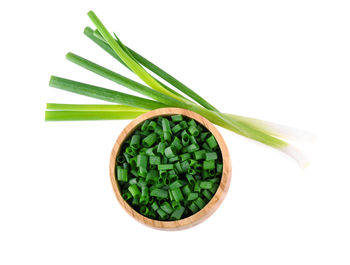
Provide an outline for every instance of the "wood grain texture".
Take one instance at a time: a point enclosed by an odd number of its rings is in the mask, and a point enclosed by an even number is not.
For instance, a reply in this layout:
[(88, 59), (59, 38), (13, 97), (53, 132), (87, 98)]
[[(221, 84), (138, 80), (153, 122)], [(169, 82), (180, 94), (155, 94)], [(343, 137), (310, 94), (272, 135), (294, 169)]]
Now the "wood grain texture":
[[(214, 125), (197, 113), (188, 110), (177, 108), (161, 108), (142, 114), (126, 126), (117, 139), (112, 151), (110, 159), (110, 177), (113, 188), (118, 201), (128, 214), (130, 214), (133, 218), (142, 223), (153, 228), (164, 230), (180, 230), (192, 227), (202, 222), (215, 212), (226, 196), (230, 183), (232, 171), (230, 158), (228, 149), (221, 135)], [(119, 154), (122, 144), (142, 122), (148, 119), (152, 119), (159, 116), (167, 116), (174, 115), (179, 114), (192, 118), (205, 127), (214, 135), (220, 147), (223, 160), (223, 173), (219, 187), (217, 191), (213, 197), (205, 207), (195, 214), (189, 217), (176, 221), (160, 221), (151, 219), (144, 216), (135, 211), (122, 197), (120, 192), (118, 183), (116, 179), (115, 169), (116, 165), (116, 158)]]

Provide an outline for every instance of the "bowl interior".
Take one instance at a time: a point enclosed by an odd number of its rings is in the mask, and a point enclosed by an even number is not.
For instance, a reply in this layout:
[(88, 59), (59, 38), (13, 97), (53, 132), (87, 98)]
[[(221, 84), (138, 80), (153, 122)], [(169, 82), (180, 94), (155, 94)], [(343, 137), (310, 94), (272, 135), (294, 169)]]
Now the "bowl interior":
[[(126, 126), (125, 128), (119, 136), (112, 150), (110, 162), (110, 177), (115, 194), (119, 202), (126, 211), (136, 220), (148, 226), (159, 229), (168, 230), (177, 230), (187, 228), (195, 225), (203, 221), (211, 215), (216, 210), (223, 200), (228, 190), (231, 177), (231, 163), (228, 149), (221, 135), (214, 125), (210, 123), (207, 119), (198, 114), (188, 110), (176, 108), (164, 108), (154, 110), (141, 115)], [(156, 220), (143, 216), (131, 207), (122, 197), (116, 177), (115, 170), (117, 164), (116, 159), (122, 149), (123, 143), (145, 120), (152, 119), (162, 115), (164, 117), (169, 116), (179, 114), (193, 119), (209, 130), (213, 134), (216, 139), (221, 151), (223, 163), (223, 172), (221, 178), (220, 184), (216, 192), (210, 201), (206, 205), (206, 206), (196, 213), (188, 217), (175, 221), (162, 221)]]

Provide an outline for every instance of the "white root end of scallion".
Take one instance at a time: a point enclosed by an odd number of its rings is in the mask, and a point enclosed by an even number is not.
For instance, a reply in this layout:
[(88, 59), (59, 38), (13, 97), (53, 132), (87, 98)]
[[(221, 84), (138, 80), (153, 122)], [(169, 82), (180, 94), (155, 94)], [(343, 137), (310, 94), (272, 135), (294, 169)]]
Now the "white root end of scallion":
[(270, 122), (266, 121), (263, 121), (259, 120), (258, 124), (266, 130), (270, 132), (274, 135), (278, 137), (295, 141), (308, 143), (313, 142), (315, 141), (316, 137), (314, 134), (304, 131), (291, 127)]
[(280, 148), (279, 150), (296, 160), (300, 167), (304, 169), (310, 164), (309, 160), (300, 150), (293, 146), (289, 145), (288, 146)]
[(283, 139), (301, 142), (306, 143), (310, 143), (316, 141), (316, 135), (302, 130), (287, 126), (267, 121), (248, 117), (237, 115), (231, 114), (227, 114), (231, 117), (239, 121), (241, 121), (253, 126), (258, 129), (263, 131), (269, 134)]

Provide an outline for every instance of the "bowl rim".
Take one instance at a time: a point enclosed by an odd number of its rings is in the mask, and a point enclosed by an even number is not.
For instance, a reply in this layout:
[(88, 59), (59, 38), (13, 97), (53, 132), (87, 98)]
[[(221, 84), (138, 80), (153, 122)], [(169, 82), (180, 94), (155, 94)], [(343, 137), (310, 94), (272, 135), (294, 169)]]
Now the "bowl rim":
[[(109, 168), (110, 174), (110, 178), (115, 195), (120, 204), (128, 214), (141, 223), (150, 227), (163, 230), (179, 230), (188, 228), (196, 225), (204, 221), (215, 212), (224, 199), (228, 190), (230, 184), (232, 171), (229, 152), (226, 144), (220, 133), (214, 125), (201, 115), (189, 110), (178, 108), (160, 108), (145, 113), (139, 116), (128, 124), (119, 135), (113, 147), (110, 158), (110, 164)], [(167, 116), (176, 115), (177, 113), (195, 120), (205, 127), (213, 134), (219, 145), (221, 151), (223, 162), (223, 171), (220, 183), (218, 188), (212, 199), (198, 212), (188, 217), (175, 221), (162, 221), (156, 220), (143, 216), (131, 207), (122, 197), (116, 177), (115, 170), (116, 164), (117, 166), (116, 158), (119, 153), (123, 143), (135, 130), (143, 121), (161, 116)]]

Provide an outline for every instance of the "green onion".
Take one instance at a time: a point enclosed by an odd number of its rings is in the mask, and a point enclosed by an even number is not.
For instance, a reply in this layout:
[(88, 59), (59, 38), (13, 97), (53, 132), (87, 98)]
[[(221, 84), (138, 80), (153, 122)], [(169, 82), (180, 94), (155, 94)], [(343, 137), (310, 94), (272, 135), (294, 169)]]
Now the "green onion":
[(127, 169), (121, 168), (123, 167), (118, 166), (117, 169), (117, 175), (118, 181), (127, 182), (128, 180), (128, 173)]
[(158, 102), (139, 97), (134, 96), (127, 94), (111, 90), (104, 88), (82, 83), (54, 76), (52, 76), (49, 85), (53, 87), (68, 91), (87, 96), (111, 102), (123, 104), (131, 106), (136, 107), (147, 109), (155, 109), (167, 106)]
[(198, 197), (198, 193), (190, 193), (188, 196), (187, 200), (191, 201), (197, 199)]
[(215, 162), (214, 160), (210, 160), (208, 161), (204, 161), (203, 164), (203, 169), (206, 170), (215, 169)]
[(206, 154), (205, 150), (199, 150), (195, 152), (194, 153), (194, 158), (197, 160), (201, 160), (206, 158)]
[[(200, 209), (198, 205), (204, 205), (208, 202), (201, 200), (197, 198), (211, 198), (215, 192), (221, 177), (219, 173), (216, 178), (216, 166), (215, 161), (218, 160), (218, 165), (222, 165), (222, 156), (219, 148), (211, 154), (207, 155), (210, 159), (217, 155), (215, 160), (206, 160), (203, 162), (214, 163), (213, 175), (210, 173), (211, 168), (204, 171), (201, 161), (195, 158), (203, 158), (194, 152), (187, 152), (196, 144), (191, 144), (187, 146), (183, 147), (181, 141), (178, 137), (182, 132), (178, 132), (178, 136), (170, 134), (170, 145), (162, 140), (155, 131), (148, 128), (157, 128), (158, 124), (162, 125), (162, 131), (167, 131), (184, 121), (190, 126), (197, 126), (195, 121), (183, 116), (176, 116), (170, 120), (163, 117), (158, 117), (157, 119), (144, 121), (124, 142), (122, 146), (121, 154), (115, 158), (117, 163), (116, 170), (118, 183), (121, 187), (122, 197), (135, 209), (141, 214), (149, 218), (154, 218), (160, 220), (177, 220), (191, 215)], [(200, 141), (200, 133), (195, 136), (191, 136), (195, 142)], [(201, 132), (208, 131), (204, 128), (200, 128)], [(204, 178), (197, 174), (206, 174)], [(206, 156), (205, 150), (202, 155)], [(208, 138), (212, 136), (209, 132)], [(139, 146), (141, 142), (143, 146)]]
[(200, 135), (199, 134), (199, 133), (198, 129), (194, 126), (193, 125), (189, 127), (188, 130), (189, 131), (191, 135), (196, 136)]
[(129, 191), (134, 198), (137, 199), (141, 196), (141, 193), (137, 185), (135, 184), (131, 184), (128, 188)]
[(169, 202), (164, 202), (160, 207), (162, 210), (168, 214), (171, 214), (173, 211), (173, 209)]
[(100, 33), (110, 46), (115, 52), (130, 69), (136, 74), (147, 84), (151, 87), (160, 92), (166, 95), (168, 95), (181, 101), (184, 100), (176, 95), (170, 92), (166, 89), (150, 75), (135, 61), (129, 56), (112, 36), (105, 27), (93, 11), (88, 11), (88, 15), (91, 20), (95, 25)]
[(200, 210), (197, 205), (193, 202), (187, 207), (191, 210), (191, 211), (193, 214), (199, 211)]
[(176, 156), (176, 149), (172, 146), (170, 146), (166, 148), (165, 149), (164, 153), (167, 158), (171, 158)]
[(170, 220), (177, 220), (181, 219), (182, 216), (185, 210), (185, 208), (181, 206), (182, 207), (177, 208), (179, 209), (174, 210), (170, 217)]
[(194, 202), (199, 209), (205, 208), (204, 207), (206, 204), (201, 197), (199, 197), (195, 200), (194, 201)]
[(214, 135), (210, 136), (209, 139), (208, 137), (206, 141), (210, 148), (212, 149), (218, 146), (218, 145), (214, 137), (212, 136)]
[(160, 164), (159, 163), (158, 168), (159, 171), (164, 170), (170, 170), (174, 168), (174, 165), (172, 164)]
[(213, 183), (209, 181), (201, 181), (200, 184), (200, 188), (203, 189), (211, 189), (213, 187)]
[(140, 146), (140, 142), (141, 136), (139, 135), (133, 135), (131, 139), (130, 146), (134, 149), (138, 149)]
[(184, 198), (182, 194), (181, 189), (177, 188), (173, 189), (170, 190), (173, 197), (175, 201), (179, 202), (180, 201), (184, 200)]
[(152, 133), (150, 134), (146, 137), (144, 138), (142, 142), (143, 146), (148, 147), (152, 146), (156, 141), (157, 139), (158, 138), (156, 133)]
[[(116, 159), (116, 176), (123, 198), (137, 211), (148, 218), (163, 220), (178, 220), (194, 214), (204, 207), (218, 190), (223, 169), (223, 163), (220, 148), (214, 136), (203, 126), (199, 124), (194, 120), (181, 115), (173, 115), (144, 122), (124, 143), (120, 154)], [(48, 121), (79, 120), (110, 120), (133, 119), (150, 110), (167, 107), (176, 107), (191, 110), (203, 116), (213, 123), (229, 130), (277, 149), (293, 157), (303, 166), (307, 164), (305, 157), (296, 149), (282, 139), (291, 139), (293, 135), (305, 135), (291, 128), (247, 117), (222, 113), (192, 90), (148, 60), (123, 44), (117, 36), (113, 37), (94, 13), (91, 11), (87, 14), (98, 29), (95, 31), (87, 27), (84, 32), (88, 37), (139, 77), (146, 84), (141, 84), (70, 52), (65, 57), (72, 62), (90, 71), (147, 97), (139, 97), (101, 87), (52, 76), (49, 86), (121, 105), (64, 104), (48, 103), (44, 118)], [(201, 105), (198, 105), (168, 86), (171, 85)], [(159, 77), (170, 84), (167, 85), (157, 79)], [(154, 73), (157, 77), (146, 71), (143, 67)]]
[(167, 191), (160, 189), (155, 189), (151, 191), (150, 195), (158, 198), (164, 199), (168, 198), (168, 195)]
[(215, 160), (219, 157), (217, 157), (217, 153), (215, 152), (208, 152), (206, 153), (205, 154), (205, 159), (208, 160)]
[(158, 156), (151, 156), (150, 155), (149, 160), (150, 165), (159, 165), (161, 162), (161, 158)]
[(164, 220), (168, 218), (168, 214), (163, 210), (160, 208), (157, 210), (158, 215), (159, 215), (161, 220)]

